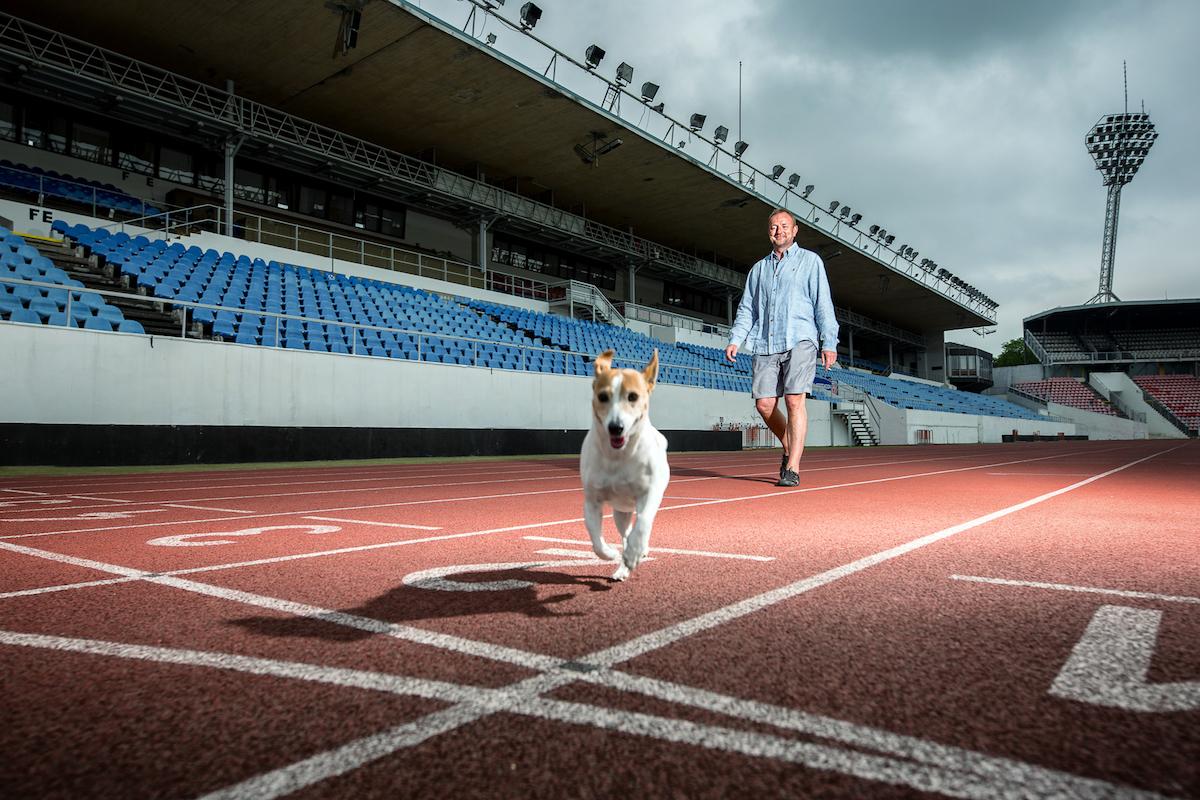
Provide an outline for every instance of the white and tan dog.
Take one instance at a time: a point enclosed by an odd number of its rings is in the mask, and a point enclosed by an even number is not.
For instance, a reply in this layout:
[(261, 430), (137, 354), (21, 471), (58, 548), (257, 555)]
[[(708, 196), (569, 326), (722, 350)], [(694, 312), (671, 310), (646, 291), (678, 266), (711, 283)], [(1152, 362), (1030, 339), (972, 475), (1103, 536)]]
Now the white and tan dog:
[(610, 368), (615, 351), (607, 350), (595, 360), (591, 424), (583, 444), (580, 464), (584, 495), (584, 519), (596, 555), (606, 560), (615, 560), (618, 555), (602, 538), (603, 507), (606, 503), (612, 506), (614, 521), (623, 543), (622, 562), (612, 576), (617, 581), (624, 581), (647, 554), (651, 528), (670, 478), (666, 439), (649, 421), (649, 402), (658, 374), (658, 350), (643, 371)]

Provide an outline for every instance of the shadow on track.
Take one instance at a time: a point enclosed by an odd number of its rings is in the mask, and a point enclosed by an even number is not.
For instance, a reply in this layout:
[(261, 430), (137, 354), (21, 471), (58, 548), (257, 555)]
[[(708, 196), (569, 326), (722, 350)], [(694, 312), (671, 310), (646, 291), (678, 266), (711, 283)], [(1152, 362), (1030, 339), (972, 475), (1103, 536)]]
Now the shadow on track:
[[(607, 577), (583, 576), (521, 568), (505, 570), (455, 574), (454, 579), (461, 582), (507, 580), (524, 581), (535, 585), (516, 589), (495, 591), (440, 591), (401, 585), (356, 607), (341, 609), (343, 613), (388, 623), (402, 623), (467, 616), (487, 616), (499, 614), (517, 614), (529, 617), (566, 617), (583, 616), (582, 612), (560, 611), (555, 606), (569, 602), (579, 592), (565, 592), (539, 597), (538, 586), (584, 587), (588, 592), (609, 591), (615, 586)], [(287, 618), (257, 616), (238, 619), (229, 622), (253, 633), (277, 637), (302, 637), (338, 641), (358, 641), (378, 634), (315, 616)]]

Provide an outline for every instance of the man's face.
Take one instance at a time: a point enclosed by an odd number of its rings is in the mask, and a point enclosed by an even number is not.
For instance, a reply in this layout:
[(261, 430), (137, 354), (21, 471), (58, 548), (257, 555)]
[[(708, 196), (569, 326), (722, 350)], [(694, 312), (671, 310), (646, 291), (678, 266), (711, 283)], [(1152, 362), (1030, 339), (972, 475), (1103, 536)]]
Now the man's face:
[(780, 251), (789, 248), (794, 241), (798, 231), (790, 214), (776, 214), (769, 221), (769, 237), (775, 249)]

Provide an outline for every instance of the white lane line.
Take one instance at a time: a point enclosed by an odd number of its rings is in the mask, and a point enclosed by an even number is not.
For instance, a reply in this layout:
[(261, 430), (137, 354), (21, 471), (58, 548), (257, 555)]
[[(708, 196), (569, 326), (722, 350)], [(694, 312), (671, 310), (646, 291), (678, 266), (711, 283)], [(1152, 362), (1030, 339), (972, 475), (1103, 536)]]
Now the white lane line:
[[(568, 488), (422, 500), (401, 501), (305, 510), (248, 514), (240, 519), (298, 516), (335, 512), (398, 507), (410, 505), (426, 505), (518, 497), (525, 497), (582, 491), (578, 484)], [(823, 486), (781, 490), (762, 494), (719, 499), (680, 505), (659, 509), (681, 508), (782, 496), (788, 493), (807, 492), (938, 475), (1012, 464), (1061, 458), (1078, 455), (1077, 450), (1048, 456), (1006, 461), (993, 464), (979, 464), (947, 470), (940, 470)], [(221, 517), (204, 519), (173, 521), (166, 523), (150, 523), (49, 531), (33, 533), (0, 535), (0, 540), (31, 538), (79, 533), (90, 533), (165, 525), (190, 525), (228, 521), (239, 517)], [(769, 472), (756, 472), (740, 475), (726, 475), (673, 479), (673, 484), (770, 474)], [(1093, 453), (1106, 452), (1117, 448), (1107, 448)]]
[(1192, 604), (1200, 604), (1200, 597), (1172, 595), (1098, 587), (1030, 581), (1023, 581), (989, 577), (960, 575), (956, 574), (949, 577), (954, 580), (1005, 586), (1042, 589), (1115, 596), (1126, 598)]
[[(700, 556), (718, 558), (746, 560), (761, 561), (765, 562), (774, 561), (774, 557), (694, 550), (656, 547), (651, 547), (650, 552)], [(590, 540), (534, 536), (522, 537), (527, 540), (560, 543), (590, 545)]]
[(70, 590), (125, 583), (140, 580), (140, 578), (128, 577), (98, 580), (69, 584), (41, 587), (23, 590), (17, 590), (0, 593), (0, 599), (31, 596)]
[(1088, 475), (1090, 473), (1069, 473), (1065, 472), (1061, 473), (1037, 472), (988, 472), (984, 474), (995, 476), (1043, 477), (1079, 477)]
[(812, 576), (634, 639), (597, 654), (595, 662), (606, 667), (624, 662), (651, 651), (660, 649), (673, 642), (725, 624), (733, 620), (898, 557), (1065, 494), (1178, 448), (1176, 447), (1143, 457), (1061, 488), (941, 530)]
[(90, 501), (98, 501), (110, 503), (127, 504), (134, 502), (126, 499), (119, 499), (96, 496), (92, 494), (69, 494), (61, 496), (71, 499)]
[(388, 527), (434, 531), (444, 529), (438, 526), (428, 526), (388, 522), (359, 520), (342, 518), (319, 516), (306, 516), (305, 519), (313, 520), (339, 522), (349, 524), (381, 526)]
[[(123, 575), (141, 575), (154, 582), (186, 590), (239, 602), (266, 607), (283, 612), (318, 618), (334, 623), (385, 634), (482, 657), (522, 664), (546, 672), (559, 662), (539, 655), (450, 636), (441, 636), (407, 626), (399, 626), (340, 612), (334, 612), (288, 601), (240, 592), (175, 578), (156, 576), (113, 565), (108, 565), (4, 542), (0, 542), (0, 548), (31, 554), (52, 560), (61, 560), (108, 570)], [(815, 581), (819, 582), (798, 591), (766, 593), (777, 596), (769, 602), (762, 602), (763, 595), (750, 599), (757, 602), (755, 608), (745, 609), (745, 602), (733, 604), (724, 610), (737, 612), (715, 622), (712, 613), (695, 618), (705, 623), (684, 632), (686, 624), (669, 626), (658, 633), (640, 637), (624, 645), (605, 649), (582, 660), (586, 663), (597, 666), (609, 666), (665, 646), (682, 638), (795, 595), (874, 565), (895, 557), (903, 547), (906, 552), (925, 546), (938, 538), (944, 538), (955, 533), (1014, 512), (1120, 471), (1169, 451), (1156, 453), (1094, 476), (1088, 479), (986, 516), (914, 541), (900, 548), (893, 548), (871, 557), (853, 562), (845, 568), (830, 571), (785, 588), (785, 590)], [(268, 791), (271, 786), (279, 787), (283, 776), (307, 775), (309, 781), (305, 785), (341, 773), (340, 760), (321, 762), (322, 758), (338, 751), (329, 752), (251, 780), (268, 782), (257, 784), (260, 789), (268, 790), (264, 797), (279, 797), (278, 791)], [(529, 679), (516, 687), (530, 686), (520, 691), (531, 698), (548, 691), (574, 679), (569, 676), (564, 678), (560, 675), (546, 674)], [(981, 789), (988, 790), (986, 794), (963, 794), (970, 797), (988, 797), (1011, 796), (1013, 787), (1005, 786), (998, 791), (989, 790), (990, 784), (984, 783)], [(468, 713), (460, 704), (445, 711), (449, 713), (457, 709), (463, 712), (464, 724), (480, 716), (476, 713)], [(671, 720), (668, 724), (668, 731), (673, 732), (684, 730), (688, 726), (680, 726), (679, 721)], [(708, 731), (693, 743), (702, 745), (712, 741), (712, 732)], [(613, 727), (628, 732), (646, 734), (635, 725), (629, 728)], [(620, 712), (598, 711), (592, 707), (581, 706), (596, 713), (620, 716)], [(310, 769), (314, 763), (324, 763), (326, 770), (338, 770), (334, 772)], [(578, 724), (580, 719), (577, 713), (562, 720)], [(1101, 794), (1111, 793), (1112, 786), (1103, 783)], [(441, 732), (453, 730), (454, 726), (448, 727), (435, 726)], [(833, 754), (845, 756), (847, 751), (833, 750)], [(1075, 796), (1086, 796), (1076, 791), (1063, 793)], [(1088, 785), (1094, 782), (1067, 776)], [(929, 767), (922, 767), (918, 774), (926, 774)], [(846, 772), (845, 767), (833, 767), (840, 772)], [(373, 759), (392, 751), (372, 755)], [(552, 662), (551, 668), (544, 665), (547, 660)], [(410, 725), (422, 725), (422, 719)], [(905, 779), (904, 785), (916, 785)], [(517, 706), (517, 713), (527, 713)], [(535, 667), (533, 661), (542, 661)], [(670, 737), (670, 741), (682, 741)], [(593, 719), (588, 724), (597, 724)], [(627, 720), (615, 724), (626, 724)], [(239, 784), (245, 789), (247, 784)], [(536, 702), (548, 702), (540, 699)], [(756, 752), (761, 753), (761, 746)]]
[(584, 559), (593, 560), (597, 558), (592, 550), (581, 550), (562, 548), (546, 548), (535, 551), (535, 554), (542, 555), (565, 556), (574, 557)]
[[(801, 473), (894, 466), (904, 464), (959, 460), (979, 456), (975, 455), (965, 455), (880, 461), (861, 461), (850, 464), (826, 467), (800, 468)], [(366, 487), (346, 491), (367, 491), (400, 490), (408, 488), (427, 488), (436, 486), (480, 485), (485, 483), (552, 480), (558, 478), (578, 478), (577, 473), (554, 470), (554, 475), (542, 477), (514, 477), (501, 481), (484, 481), (405, 485), (385, 487)], [(128, 493), (138, 494), (161, 491), (196, 491), (204, 489), (227, 489), (314, 483), (328, 484), (346, 482), (356, 482), (357, 478), (344, 481), (306, 481), (258, 484), (245, 484), (238, 486), (187, 487), (160, 489), (128, 489)], [(201, 503), (211, 500), (243, 500), (313, 493), (284, 492), (269, 494), (225, 496), (191, 499)], [(744, 477), (772, 474), (773, 470), (727, 475), (679, 476), (673, 483), (718, 479), (724, 477)], [(711, 472), (715, 469), (726, 469), (736, 466), (750, 466), (765, 467), (761, 463), (744, 462), (735, 464), (703, 465), (677, 467), (677, 470), (690, 470)], [(437, 475), (379, 477), (371, 480), (390, 480), (432, 477)], [(162, 505), (162, 501), (157, 500), (121, 501), (136, 505)], [(495, 474), (493, 470), (465, 474)], [(89, 506), (77, 506), (81, 510)]]
[[(494, 689), (390, 674), (218, 652), (170, 648), (6, 631), (0, 631), (0, 644), (222, 670), (415, 697), (455, 704), (393, 729), (350, 742), (335, 749), (207, 795), (216, 798), (277, 797), (349, 771), (388, 754), (495, 713), (504, 711), (576, 725), (584, 725), (753, 757), (773, 759), (862, 778), (970, 798), (999, 798), (1022, 794), (1103, 797), (1116, 788), (1111, 784), (840, 721), (628, 675), (615, 674), (616, 681), (590, 681), (594, 676), (557, 669), (553, 675), (539, 676), (509, 687)], [(773, 726), (846, 743), (881, 755), (736, 729), (541, 697), (550, 686), (581, 679)], [(1154, 796), (1145, 792), (1129, 796)]]
[(247, 514), (253, 514), (254, 512), (241, 509), (220, 508), (218, 507), (194, 505), (182, 503), (166, 502), (162, 502), (157, 504), (165, 507), (174, 508), (191, 509), (224, 513)]
[(10, 488), (0, 489), (2, 491), (26, 495), (43, 496), (41, 497), (49, 496), (49, 493), (42, 491), (23, 490)]

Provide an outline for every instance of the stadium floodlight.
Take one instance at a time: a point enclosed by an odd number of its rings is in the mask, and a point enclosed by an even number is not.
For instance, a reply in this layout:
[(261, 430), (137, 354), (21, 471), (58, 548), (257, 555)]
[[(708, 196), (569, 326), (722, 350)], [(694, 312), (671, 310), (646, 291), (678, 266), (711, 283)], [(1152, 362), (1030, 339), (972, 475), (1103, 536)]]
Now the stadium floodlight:
[(659, 113), (663, 113), (665, 106), (664, 102), (659, 102), (659, 103), (651, 107), (651, 111), (652, 110)]
[(784, 166), (780, 164), (777, 164), (773, 166), (770, 176), (772, 180), (777, 180), (782, 174), (785, 170)]
[(876, 224), (872, 224), (869, 229), (869, 234), (873, 237), (877, 236), (880, 230), (880, 226)]
[(862, 215), (859, 213), (855, 213), (851, 216), (848, 224), (852, 227), (856, 226), (862, 219)]
[(798, 185), (799, 181), (801, 177), (798, 173), (793, 173), (789, 175), (787, 183), (790, 189), (795, 189)]
[(1124, 185), (1132, 181), (1158, 136), (1147, 113), (1131, 113), (1127, 111), (1122, 114), (1108, 115), (1100, 119), (1085, 136), (1085, 144), (1103, 178), (1103, 185), (1107, 187), (1107, 196), (1098, 292), (1087, 303), (1101, 303), (1119, 300), (1112, 290), (1113, 275), (1121, 190)]
[(588, 46), (585, 52), (585, 60), (587, 69), (592, 70), (598, 67), (606, 54), (604, 49), (594, 44)]
[(736, 141), (734, 149), (734, 153), (735, 157), (740, 158), (748, 148), (748, 143), (744, 141)]
[(881, 228), (878, 235), (881, 240), (885, 238), (888, 234), (888, 233), (885, 229)]
[(632, 82), (634, 69), (632, 66), (625, 62), (621, 62), (616, 71), (616, 80), (618, 84), (626, 85)]
[(895, 237), (894, 235), (888, 235), (884, 241), (885, 245), (890, 247), (894, 241)]
[(920, 265), (924, 269), (928, 263), (929, 263), (930, 259), (926, 258), (921, 260)]
[(848, 205), (843, 205), (839, 213), (844, 220), (849, 214), (851, 209)]
[(831, 214), (835, 213), (840, 205), (840, 201), (835, 200), (830, 203), (829, 207), (829, 211)]
[(806, 186), (801, 194), (801, 197), (807, 199), (812, 192), (816, 187), (812, 184), (805, 185)]
[(660, 87), (656, 84), (647, 81), (642, 84), (641, 91), (641, 97), (643, 102), (648, 103), (654, 99)]
[(715, 144), (719, 145), (726, 142), (729, 131), (726, 126), (718, 126), (714, 132), (713, 138)]
[(497, 39), (497, 35), (494, 33), (488, 33), (486, 39), (486, 44), (489, 46), (494, 45)]
[(697, 132), (702, 129), (706, 119), (706, 115), (695, 113), (690, 116), (689, 127), (693, 132)]
[(914, 250), (910, 246), (909, 251), (908, 260), (914, 261), (919, 254), (919, 251)]
[(520, 13), (521, 27), (526, 30), (531, 29), (536, 26), (542, 15), (542, 9), (531, 2), (527, 2), (521, 8)]

